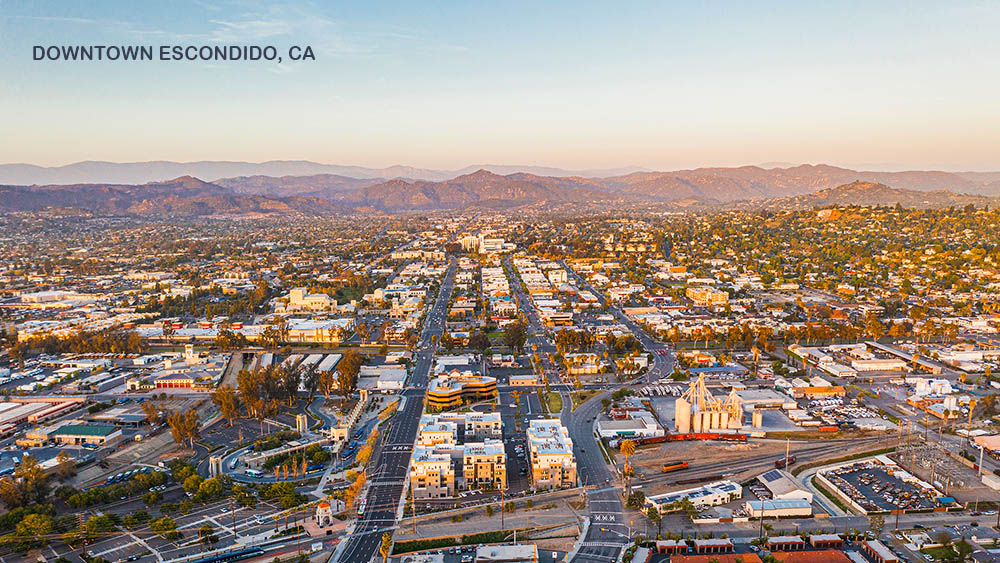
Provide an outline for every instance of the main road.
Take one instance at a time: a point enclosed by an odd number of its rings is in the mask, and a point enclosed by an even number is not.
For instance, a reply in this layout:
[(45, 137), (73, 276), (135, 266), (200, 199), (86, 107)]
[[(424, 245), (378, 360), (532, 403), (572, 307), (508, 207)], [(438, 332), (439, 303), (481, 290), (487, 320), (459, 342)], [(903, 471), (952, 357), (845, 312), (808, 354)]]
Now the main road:
[(557, 349), (545, 327), (542, 323), (531, 299), (527, 293), (519, 274), (512, 265), (509, 256), (504, 256), (503, 263), (505, 270), (510, 282), (510, 286), (516, 296), (519, 309), (524, 312), (527, 323), (527, 331), (529, 335), (527, 342), (530, 346), (532, 352), (537, 352), (541, 360), (542, 376), (548, 378), (551, 387), (563, 391), (571, 391), (572, 387), (562, 378), (561, 371), (551, 360), (552, 355), (557, 354)]
[(629, 317), (618, 307), (610, 303), (604, 294), (596, 289), (587, 281), (562, 261), (559, 262), (577, 281), (579, 287), (586, 289), (596, 296), (600, 303), (604, 306), (614, 315), (616, 319), (628, 328), (640, 342), (645, 351), (652, 354), (654, 363), (647, 373), (648, 382), (655, 382), (659, 379), (669, 376), (673, 369), (674, 363), (674, 355), (671, 349), (665, 344), (653, 338), (637, 323)]
[(405, 403), (392, 419), (381, 443), (369, 465), (366, 507), (337, 557), (337, 561), (350, 563), (370, 561), (377, 553), (383, 532), (394, 528), (401, 498), (404, 490), (413, 444), (416, 438), (420, 418), (424, 409), (423, 401), (438, 340), (444, 329), (444, 321), (453, 286), (456, 262), (452, 259), (434, 305), (427, 315), (417, 352), (415, 367), (409, 385), (403, 394)]
[(593, 432), (593, 421), (601, 409), (601, 400), (608, 395), (604, 393), (594, 397), (572, 410), (567, 400), (563, 402), (562, 421), (569, 431), (574, 444), (578, 475), (583, 477), (590, 515), (590, 523), (585, 536), (572, 560), (579, 563), (616, 561), (621, 551), (627, 544), (628, 523), (624, 521), (625, 517), (618, 488), (618, 481), (607, 465)]

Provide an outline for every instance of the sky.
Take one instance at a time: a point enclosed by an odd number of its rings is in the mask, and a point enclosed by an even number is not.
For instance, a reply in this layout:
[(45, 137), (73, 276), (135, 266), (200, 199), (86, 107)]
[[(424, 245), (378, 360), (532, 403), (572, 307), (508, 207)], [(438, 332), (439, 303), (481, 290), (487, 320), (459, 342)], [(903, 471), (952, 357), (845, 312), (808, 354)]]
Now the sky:
[[(324, 163), (380, 167), (399, 164), (448, 170), (474, 164), (544, 165), (587, 170), (626, 167), (661, 169), (777, 163), (823, 163), (869, 169), (1000, 170), (1000, 2), (665, 1), (661, 2), (259, 2), (255, 1), (65, 2), (0, 0), (0, 161), (53, 166), (79, 161), (311, 160)], [(318, 60), (298, 62), (64, 62), (31, 60), (34, 45), (274, 45), (283, 56), (292, 45), (311, 45)]]

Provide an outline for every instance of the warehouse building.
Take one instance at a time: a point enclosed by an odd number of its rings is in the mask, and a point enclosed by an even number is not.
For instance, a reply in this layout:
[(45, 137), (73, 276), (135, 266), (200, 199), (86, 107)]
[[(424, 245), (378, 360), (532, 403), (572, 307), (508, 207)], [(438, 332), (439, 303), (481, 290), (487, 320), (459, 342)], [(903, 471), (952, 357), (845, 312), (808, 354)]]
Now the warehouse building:
[(61, 444), (77, 446), (88, 444), (103, 446), (113, 445), (122, 439), (122, 431), (113, 425), (99, 424), (68, 424), (61, 427), (49, 434), (49, 439)]
[(764, 500), (748, 501), (745, 505), (746, 510), (750, 518), (774, 518), (796, 516), (812, 516), (812, 507), (810, 502), (800, 499), (787, 499), (785, 500)]

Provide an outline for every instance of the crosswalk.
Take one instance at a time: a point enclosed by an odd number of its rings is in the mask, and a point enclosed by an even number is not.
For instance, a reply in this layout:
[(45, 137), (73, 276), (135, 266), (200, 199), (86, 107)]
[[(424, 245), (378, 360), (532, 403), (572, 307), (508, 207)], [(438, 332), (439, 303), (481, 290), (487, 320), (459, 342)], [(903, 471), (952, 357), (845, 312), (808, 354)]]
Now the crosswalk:
[(589, 541), (581, 543), (581, 547), (593, 547), (616, 548), (620, 548), (628, 544), (624, 542), (602, 541)]
[(406, 451), (410, 451), (412, 448), (412, 444), (406, 443), (396, 443), (394, 444), (390, 444), (383, 446), (383, 451), (395, 451), (399, 452)]

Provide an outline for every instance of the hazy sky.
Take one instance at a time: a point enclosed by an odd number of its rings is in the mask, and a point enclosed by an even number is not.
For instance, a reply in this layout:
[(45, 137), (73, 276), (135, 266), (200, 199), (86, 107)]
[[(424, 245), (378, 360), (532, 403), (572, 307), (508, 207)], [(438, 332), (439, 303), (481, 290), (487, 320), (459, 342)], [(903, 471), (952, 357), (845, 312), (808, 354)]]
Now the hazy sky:
[[(635, 165), (658, 169), (771, 162), (824, 163), (870, 168), (1000, 169), (1000, 4), (989, 2), (746, 2), (697, 1), (685, 2), (292, 2), (0, 2), (0, 161), (56, 165), (82, 160), (241, 160), (300, 159), (367, 166), (408, 165), (449, 169), (471, 164), (538, 164), (589, 169)], [(313, 45), (319, 60), (301, 63), (195, 62), (33, 62), (32, 45), (116, 45), (271, 44), (284, 53), (290, 45)]]

